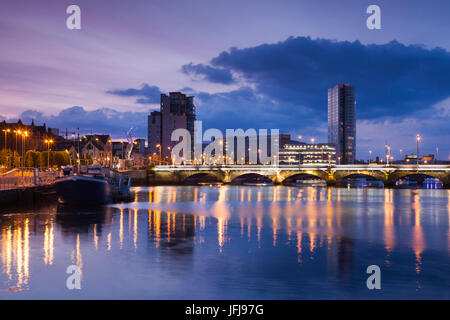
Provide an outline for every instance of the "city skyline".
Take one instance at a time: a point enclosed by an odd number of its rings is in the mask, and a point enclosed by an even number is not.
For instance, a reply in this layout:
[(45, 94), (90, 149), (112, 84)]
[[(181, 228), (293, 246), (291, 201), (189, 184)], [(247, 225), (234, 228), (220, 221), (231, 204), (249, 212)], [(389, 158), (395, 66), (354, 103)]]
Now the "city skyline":
[[(394, 4), (379, 0), (383, 15), (383, 30), (369, 31), (365, 26), (365, 4), (345, 0), (341, 9), (332, 1), (327, 1), (320, 9), (311, 2), (296, 3), (287, 1), (267, 24), (265, 19), (275, 6), (263, 2), (240, 5), (232, 1), (213, 11), (210, 4), (200, 1), (189, 7), (182, 3), (175, 7), (164, 3), (135, 1), (133, 8), (113, 1), (110, 8), (78, 0), (83, 14), (82, 31), (69, 31), (65, 27), (67, 0), (56, 4), (47, 1), (21, 6), (7, 0), (2, 4), (4, 13), (0, 21), (5, 42), (0, 58), (3, 71), (0, 75), (1, 88), (0, 120), (43, 123), (60, 129), (81, 127), (85, 132), (111, 133), (114, 138), (122, 137), (131, 125), (137, 126), (138, 137), (146, 137), (147, 115), (159, 108), (159, 97), (162, 92), (181, 91), (196, 97), (198, 114), (208, 127), (227, 128), (279, 128), (281, 133), (291, 133), (293, 137), (301, 135), (308, 141), (313, 136), (317, 142), (327, 142), (326, 89), (338, 83), (352, 83), (357, 89), (357, 159), (368, 159), (370, 149), (373, 157), (384, 154), (385, 143), (391, 145), (393, 156), (398, 159), (401, 148), (403, 155), (415, 152), (416, 133), (422, 135), (421, 154), (435, 153), (437, 147), (441, 160), (448, 160), (450, 147), (447, 137), (450, 113), (449, 80), (445, 78), (450, 69), (450, 42), (438, 31), (448, 25), (444, 14), (446, 6), (432, 1), (424, 11), (417, 1), (407, 1), (411, 15), (405, 18), (400, 9), (407, 3), (402, 0)], [(224, 20), (214, 23), (221, 10), (228, 13), (227, 27), (232, 20), (237, 24), (214, 38)], [(170, 12), (170, 18), (178, 20), (178, 25), (157, 28), (162, 12)], [(258, 14), (250, 15), (256, 29), (240, 27), (239, 18), (254, 9)], [(412, 24), (411, 17), (424, 23)], [(120, 12), (122, 19), (110, 19)], [(32, 24), (39, 25), (39, 29), (31, 30)], [(406, 33), (401, 26), (409, 27)], [(325, 19), (327, 28), (321, 25)], [(297, 16), (290, 13), (294, 9)]]

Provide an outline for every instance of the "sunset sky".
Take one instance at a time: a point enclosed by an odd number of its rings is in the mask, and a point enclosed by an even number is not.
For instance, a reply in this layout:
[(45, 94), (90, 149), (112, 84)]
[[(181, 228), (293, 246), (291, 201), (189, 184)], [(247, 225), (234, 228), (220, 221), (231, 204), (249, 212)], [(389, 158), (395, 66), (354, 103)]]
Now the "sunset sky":
[[(401, 148), (404, 154), (416, 152), (415, 137), (418, 132), (423, 136), (422, 153), (434, 153), (438, 146), (440, 159), (450, 159), (450, 9), (450, 1), (386, 0), (304, 0), (229, 0), (225, 1), (205, 0), (70, 0), (1, 0), (0, 8), (0, 120), (15, 121), (20, 118), (27, 123), (34, 119), (35, 123), (72, 131), (78, 127), (85, 133), (111, 133), (114, 139), (123, 138), (128, 128), (135, 126), (137, 136), (146, 137), (148, 113), (159, 108), (160, 92), (179, 91), (196, 96), (197, 115), (205, 128), (279, 128), (281, 132), (322, 142), (327, 141), (327, 88), (339, 83), (350, 83), (355, 86), (357, 102), (357, 159), (368, 159), (368, 150), (373, 150), (373, 155), (383, 155), (385, 142), (390, 144), (397, 160)], [(368, 30), (366, 26), (366, 7), (374, 3), (381, 7), (382, 30)], [(73, 3), (81, 7), (82, 30), (66, 29), (66, 8)]]

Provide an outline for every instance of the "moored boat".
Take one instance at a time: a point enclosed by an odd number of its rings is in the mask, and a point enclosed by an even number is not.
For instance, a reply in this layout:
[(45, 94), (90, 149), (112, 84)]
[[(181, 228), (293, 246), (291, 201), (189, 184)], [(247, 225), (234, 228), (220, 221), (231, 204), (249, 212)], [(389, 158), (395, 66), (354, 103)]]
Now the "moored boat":
[[(60, 203), (65, 204), (78, 206), (91, 205), (98, 205), (120, 201), (131, 201), (133, 197), (130, 192), (131, 178), (128, 178), (127, 184), (123, 183), (123, 178), (121, 173), (118, 177), (119, 181), (109, 177), (112, 173), (107, 169), (103, 169), (99, 166), (86, 166), (82, 171), (86, 173), (65, 176), (55, 182), (57, 196)], [(105, 171), (108, 175), (108, 178), (104, 173)]]
[(103, 204), (111, 202), (113, 200), (114, 192), (114, 184), (103, 176), (101, 175), (74, 175), (58, 179), (55, 183), (58, 200), (61, 203), (75, 205), (86, 205)]

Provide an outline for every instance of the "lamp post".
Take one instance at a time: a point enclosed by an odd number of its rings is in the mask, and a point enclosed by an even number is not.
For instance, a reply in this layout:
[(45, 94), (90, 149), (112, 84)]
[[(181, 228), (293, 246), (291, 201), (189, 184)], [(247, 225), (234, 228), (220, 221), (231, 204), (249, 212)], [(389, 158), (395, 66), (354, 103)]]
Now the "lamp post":
[[(169, 145), (167, 148), (167, 149), (170, 153), (171, 148)], [(173, 162), (173, 157), (169, 158), (172, 160), (172, 165), (174, 161)]]
[(372, 150), (369, 150), (369, 165), (372, 161)]
[(418, 134), (416, 135), (417, 147), (417, 166), (419, 163), (419, 144), (421, 139), (420, 134)]
[(163, 164), (162, 163), (162, 149), (161, 144), (157, 144), (156, 147), (157, 148), (159, 148), (159, 165)]
[(18, 135), (19, 137), (22, 133), (21, 130), (16, 130), (16, 151), (19, 155), (18, 142)]
[(45, 142), (46, 144), (47, 142), (48, 152), (48, 170), (50, 171), (50, 146), (53, 142), (54, 141), (50, 139), (46, 139)]
[(25, 141), (28, 136), (28, 132), (26, 131), (25, 130), (22, 134), (22, 176), (24, 175), (25, 159)]
[(7, 135), (10, 131), (10, 129), (3, 129), (2, 131), (4, 132), (5, 138), (5, 149), (7, 149)]
[(390, 154), (390, 150), (391, 148), (389, 144), (387, 147), (388, 152), (387, 155), (387, 166), (389, 166), (390, 156), (391, 158)]
[(78, 126), (77, 131), (77, 140), (78, 144), (77, 149), (78, 147), (77, 154), (78, 171), (79, 173), (80, 171), (81, 162), (80, 153), (80, 140), (81, 142), (80, 135), (80, 129)]
[(73, 140), (73, 151), (72, 155), (73, 159), (73, 165), (75, 166), (76, 162), (77, 164), (76, 154), (77, 150), (76, 149), (76, 141), (75, 143), (76, 136), (74, 131), (73, 133), (72, 131), (71, 136)]

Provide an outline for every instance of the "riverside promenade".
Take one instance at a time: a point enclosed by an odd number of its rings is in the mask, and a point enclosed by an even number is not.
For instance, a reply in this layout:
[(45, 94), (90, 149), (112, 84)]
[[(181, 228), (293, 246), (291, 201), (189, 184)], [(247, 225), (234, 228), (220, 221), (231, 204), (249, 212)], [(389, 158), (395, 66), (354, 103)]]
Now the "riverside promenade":
[(28, 203), (48, 195), (54, 194), (54, 182), (58, 174), (54, 172), (45, 172), (38, 169), (27, 169), (23, 170), (15, 169), (11, 170), (0, 174), (0, 207), (15, 205), (19, 205), (23, 203)]

